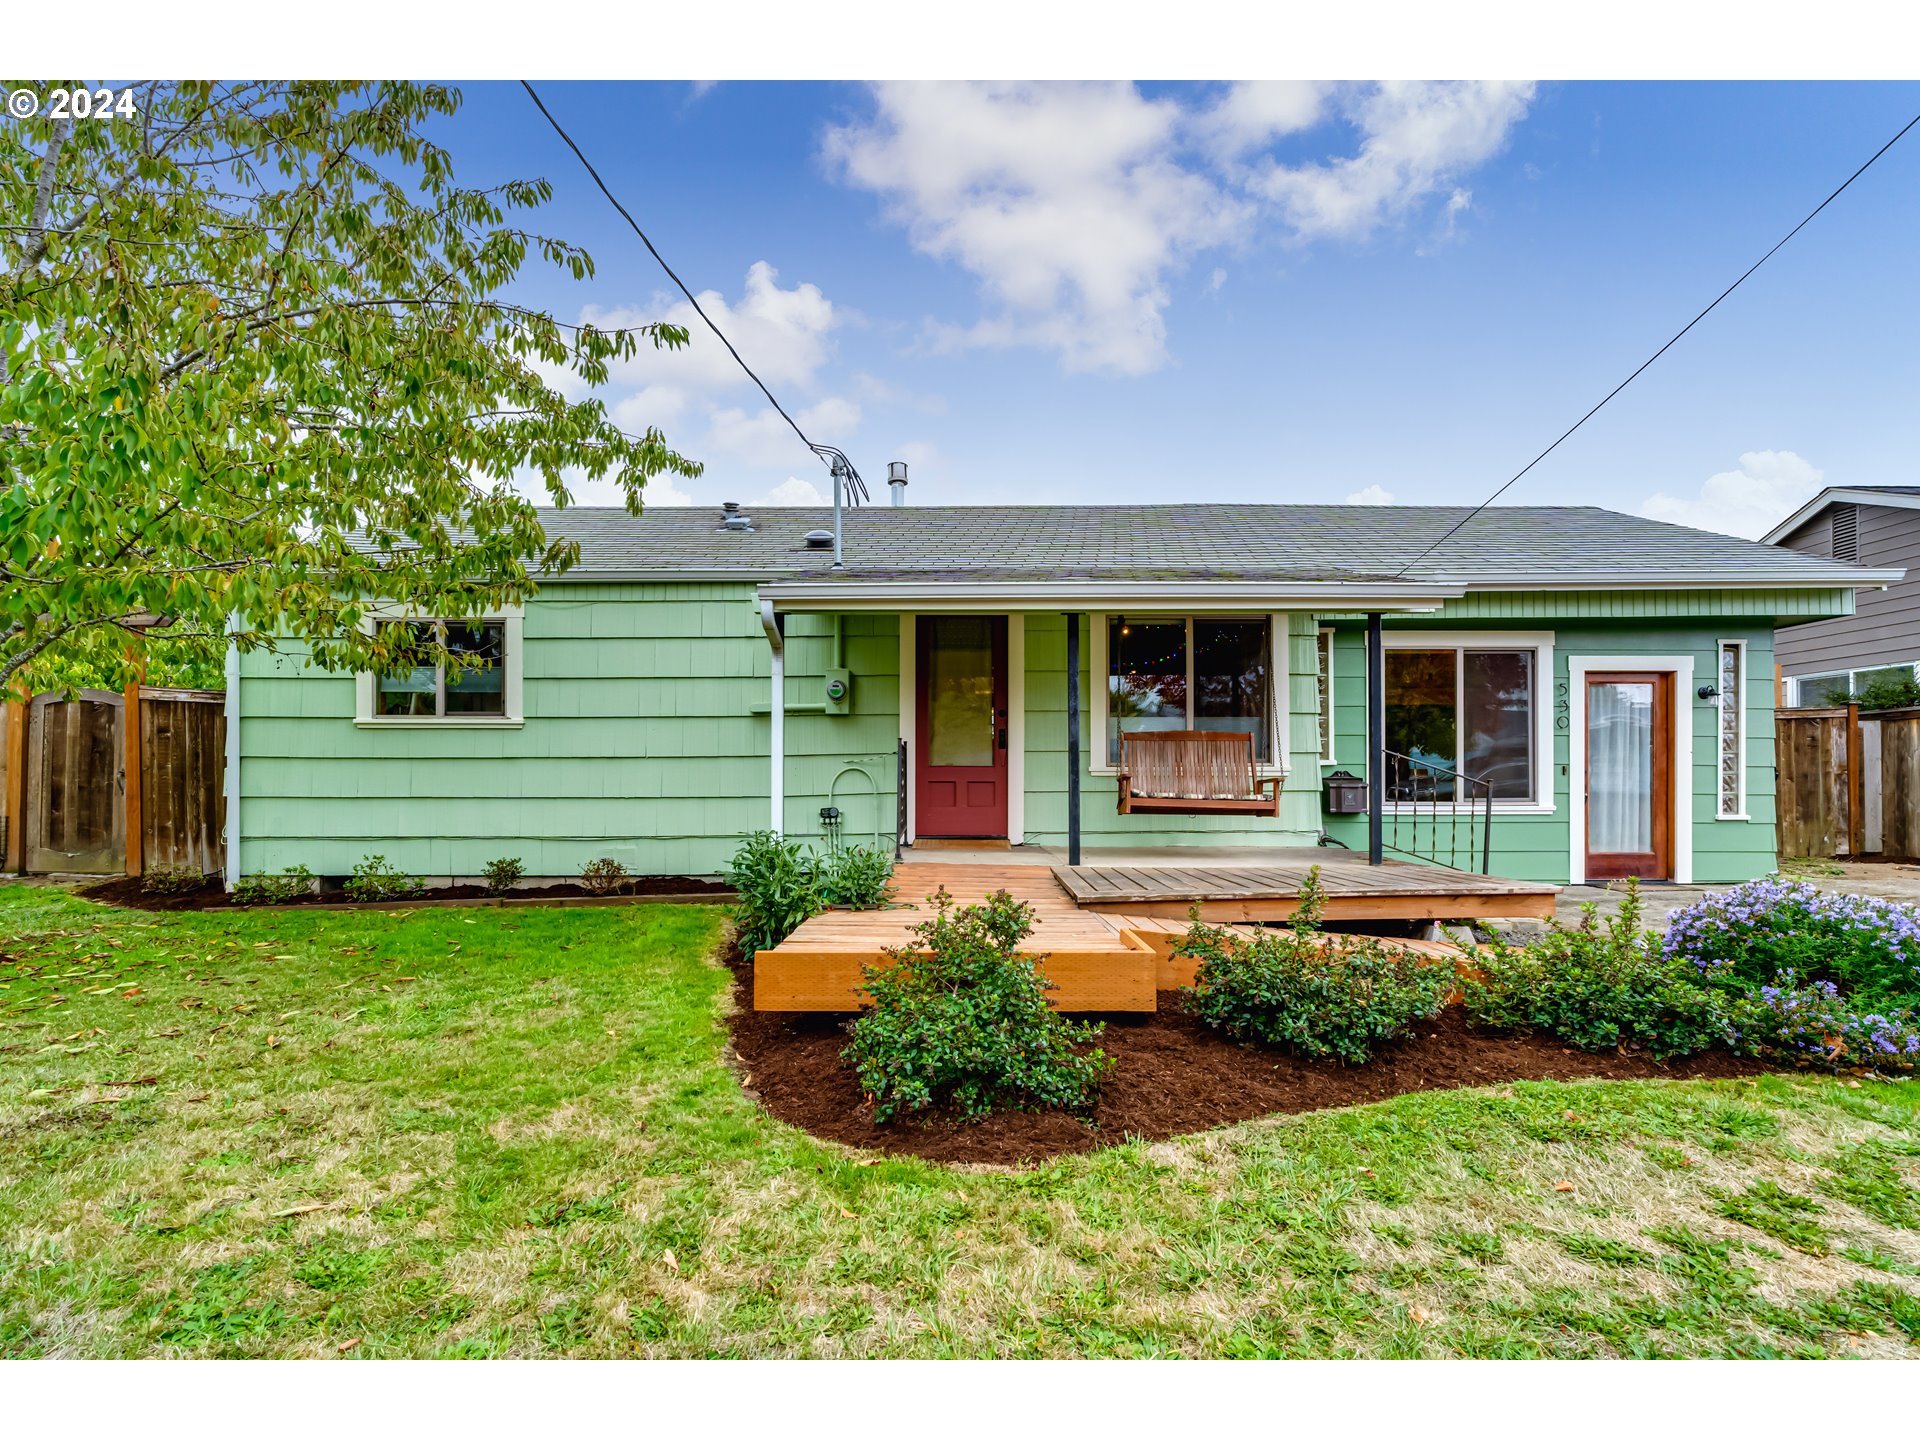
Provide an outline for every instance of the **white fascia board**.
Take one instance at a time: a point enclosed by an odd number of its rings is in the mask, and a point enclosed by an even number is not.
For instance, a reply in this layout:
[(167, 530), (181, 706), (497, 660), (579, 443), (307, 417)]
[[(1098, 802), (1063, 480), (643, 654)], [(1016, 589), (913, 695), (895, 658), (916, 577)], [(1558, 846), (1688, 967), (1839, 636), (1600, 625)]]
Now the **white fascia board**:
[(866, 583), (842, 580), (817, 582), (783, 582), (761, 585), (758, 595), (782, 611), (840, 611), (910, 609), (921, 611), (1042, 611), (1082, 609), (1189, 610), (1269, 612), (1277, 608), (1364, 610), (1429, 613), (1465, 593), (1464, 585), (1424, 583), (1360, 585), (1337, 582), (1156, 581), (1152, 582), (948, 582), (894, 581)]
[(1583, 574), (1571, 579), (1566, 571), (1532, 574), (1504, 575), (1496, 579), (1471, 581), (1467, 588), (1475, 592), (1500, 591), (1582, 591), (1632, 589), (1646, 590), (1879, 588), (1905, 578), (1906, 570), (1837, 565), (1830, 571), (1809, 572), (1800, 568), (1791, 573), (1746, 573), (1736, 576), (1719, 576), (1699, 571), (1626, 571)]
[(1775, 544), (1834, 503), (1852, 503), (1903, 509), (1920, 509), (1920, 496), (1891, 493), (1870, 488), (1833, 487), (1823, 491), (1762, 537), (1762, 543)]

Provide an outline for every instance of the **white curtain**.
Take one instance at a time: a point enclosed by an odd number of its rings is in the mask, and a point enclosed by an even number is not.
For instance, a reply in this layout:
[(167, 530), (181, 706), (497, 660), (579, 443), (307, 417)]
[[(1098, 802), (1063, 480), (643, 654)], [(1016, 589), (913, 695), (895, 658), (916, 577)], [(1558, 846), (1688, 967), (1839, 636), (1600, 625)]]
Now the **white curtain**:
[(1588, 688), (1588, 835), (1590, 852), (1601, 854), (1648, 854), (1653, 848), (1654, 685), (1643, 683), (1595, 683)]

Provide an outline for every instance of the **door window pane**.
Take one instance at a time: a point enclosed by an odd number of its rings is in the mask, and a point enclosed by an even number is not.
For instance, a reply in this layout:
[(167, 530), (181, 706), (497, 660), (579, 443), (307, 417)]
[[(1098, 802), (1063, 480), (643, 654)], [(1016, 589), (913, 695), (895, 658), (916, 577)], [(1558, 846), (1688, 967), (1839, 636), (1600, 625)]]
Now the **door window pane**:
[[(438, 671), (429, 656), (426, 663), (396, 669), (395, 673), (375, 674), (375, 714), (383, 716), (435, 716), (437, 712)], [(403, 636), (407, 649), (431, 647), (431, 623), (388, 622), (380, 626), (382, 638), (392, 638), (397, 632)]]
[(465, 669), (457, 676), (449, 671), (446, 690), (445, 713), (504, 715), (504, 627), (499, 624), (482, 624), (453, 621), (447, 623), (446, 644), (448, 651), (484, 668)]
[(1187, 700), (1186, 626), (1184, 621), (1132, 623), (1116, 616), (1109, 623), (1108, 728), (1109, 763), (1120, 763), (1120, 734), (1188, 729)]
[(988, 617), (946, 616), (922, 618), (919, 623), (929, 629), (926, 657), (927, 716), (926, 763), (932, 766), (989, 766), (995, 763), (995, 730), (992, 620)]
[(1588, 846), (1590, 853), (1641, 855), (1653, 852), (1654, 685), (1646, 682), (1599, 682), (1588, 685)]
[[(1410, 758), (1416, 775), (1423, 765), (1452, 768), (1456, 764), (1458, 728), (1456, 711), (1458, 653), (1453, 650), (1392, 650), (1385, 653), (1385, 699), (1386, 749)], [(1426, 782), (1434, 778), (1430, 773), (1422, 778), (1422, 797), (1427, 797)]]
[(1534, 716), (1533, 651), (1468, 651), (1464, 656), (1461, 730), (1464, 735), (1462, 772), (1473, 779), (1487, 781), (1494, 799), (1524, 801), (1533, 799), (1534, 749)]
[(1269, 735), (1271, 651), (1267, 621), (1193, 621), (1194, 672), (1193, 726), (1195, 730), (1252, 734), (1256, 758), (1266, 761), (1272, 754)]

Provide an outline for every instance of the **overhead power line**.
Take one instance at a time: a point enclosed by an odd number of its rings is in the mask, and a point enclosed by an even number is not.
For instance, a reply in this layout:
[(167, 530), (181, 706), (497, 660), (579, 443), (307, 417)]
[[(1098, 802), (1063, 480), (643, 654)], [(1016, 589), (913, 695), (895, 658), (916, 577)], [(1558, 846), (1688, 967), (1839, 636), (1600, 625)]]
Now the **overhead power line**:
[(1396, 572), (1395, 578), (1401, 577), (1454, 536), (1549, 455), (1673, 346), (1847, 189), (1895, 144), (1920, 122), (1920, 115), (1916, 115), (1795, 226), (1680, 330), (1570, 427), (1450, 529)]
[(581, 163), (601, 193), (611, 203), (742, 370), (810, 451), (846, 480), (855, 504), (869, 497), (863, 481), (844, 453), (835, 447), (811, 440), (700, 304), (696, 296), (674, 270), (621, 201), (614, 194), (575, 141), (545, 105), (535, 88), (523, 79), (522, 86), (545, 119)]

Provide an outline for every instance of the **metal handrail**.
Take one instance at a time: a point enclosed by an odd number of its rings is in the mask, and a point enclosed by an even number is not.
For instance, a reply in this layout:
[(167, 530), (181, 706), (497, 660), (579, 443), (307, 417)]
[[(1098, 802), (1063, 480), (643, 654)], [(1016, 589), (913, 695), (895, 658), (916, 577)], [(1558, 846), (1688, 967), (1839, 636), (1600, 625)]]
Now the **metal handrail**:
[(895, 864), (901, 861), (907, 838), (908, 820), (908, 742), (904, 739), (899, 739), (897, 747), (896, 811)]
[[(1382, 750), (1388, 832), (1383, 845), (1389, 850), (1454, 869), (1472, 871), (1477, 858), (1479, 874), (1491, 874), (1492, 784), (1445, 763)], [(1421, 847), (1422, 821), (1426, 824), (1427, 846)], [(1459, 864), (1463, 851), (1467, 864)]]

